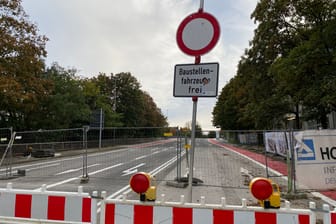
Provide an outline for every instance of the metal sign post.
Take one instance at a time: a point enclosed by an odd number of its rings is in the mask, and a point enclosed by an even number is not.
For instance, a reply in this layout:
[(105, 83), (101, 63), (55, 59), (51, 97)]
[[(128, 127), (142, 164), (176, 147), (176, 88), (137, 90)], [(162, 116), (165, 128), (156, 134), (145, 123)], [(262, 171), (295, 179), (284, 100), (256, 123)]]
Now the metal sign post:
[(204, 0), (200, 0), (200, 9), (198, 10), (203, 11), (204, 5)]
[[(193, 105), (191, 142), (189, 167), (188, 186), (188, 202), (192, 202), (192, 193), (193, 175), (194, 163), (195, 145), (196, 125), (197, 107), (198, 97), (217, 96), (217, 89), (218, 85), (217, 80), (214, 82), (213, 74), (215, 69), (205, 69), (201, 66), (188, 69), (188, 65), (182, 65), (179, 69), (178, 79), (176, 72), (177, 67), (175, 67), (174, 86), (174, 96), (192, 96)], [(215, 17), (210, 14), (203, 11), (204, 5), (204, 0), (200, 0), (200, 7), (198, 11), (186, 17), (179, 26), (177, 31), (176, 38), (178, 47), (186, 54), (195, 57), (195, 65), (199, 65), (201, 61), (201, 55), (205, 54), (211, 50), (215, 46), (218, 41), (220, 32), (220, 27), (218, 22)], [(180, 80), (180, 83), (175, 81)], [(211, 84), (216, 83), (216, 85)]]
[(191, 140), (190, 159), (189, 173), (188, 180), (188, 196), (187, 200), (190, 202), (192, 202), (192, 189), (193, 179), (194, 173), (193, 175), (194, 163), (195, 145), (196, 126), (197, 107), (198, 97), (192, 97), (193, 104), (192, 121), (192, 127)]

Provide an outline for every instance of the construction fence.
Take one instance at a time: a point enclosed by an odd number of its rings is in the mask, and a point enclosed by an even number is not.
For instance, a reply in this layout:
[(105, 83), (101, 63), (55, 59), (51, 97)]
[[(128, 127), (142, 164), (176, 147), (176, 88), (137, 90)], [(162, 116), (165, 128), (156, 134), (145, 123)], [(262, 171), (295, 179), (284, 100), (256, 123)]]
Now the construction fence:
[[(305, 132), (289, 130), (230, 131), (205, 131), (196, 133), (194, 166), (196, 178), (200, 179), (201, 185), (218, 188), (233, 188), (248, 189), (248, 179), (259, 176), (270, 178), (281, 185), (284, 191), (317, 190), (334, 188), (336, 183), (334, 175), (336, 171), (335, 130), (320, 130)], [(3, 175), (12, 176), (14, 171), (12, 168), (15, 161), (24, 159), (27, 163), (33, 155), (36, 159), (43, 159), (60, 154), (65, 155), (78, 155), (83, 156), (83, 164), (87, 166), (87, 153), (93, 152), (114, 151), (129, 149), (123, 152), (129, 160), (135, 156), (140, 159), (146, 156), (151, 158), (146, 164), (151, 170), (155, 170), (159, 163), (156, 158), (158, 152), (166, 152), (166, 158), (175, 158), (165, 173), (157, 174), (156, 178), (158, 182), (162, 182), (178, 180), (185, 180), (188, 174), (190, 159), (190, 130), (183, 130), (175, 127), (169, 128), (152, 128), (148, 127), (132, 128), (122, 128), (112, 127), (98, 128), (82, 127), (82, 128), (51, 130), (43, 130), (16, 132), (11, 128), (0, 128), (0, 143), (1, 165), (6, 171)], [(95, 158), (97, 164), (106, 160), (113, 161), (120, 155), (115, 153), (106, 154), (101, 158)], [(316, 186), (316, 178), (313, 179), (314, 184), (307, 181), (310, 174), (319, 171), (314, 175), (321, 177), (320, 186)], [(42, 177), (48, 175), (45, 169), (32, 172), (33, 177)], [(214, 143), (209, 140), (209, 138), (227, 147), (213, 148)], [(66, 169), (69, 165), (64, 163), (54, 169)], [(250, 153), (245, 155), (244, 151)]]
[(336, 178), (334, 177), (336, 172), (336, 129), (314, 130), (291, 130), (243, 131), (221, 131), (220, 136), (223, 142), (264, 155), (264, 160), (266, 176), (278, 182), (286, 184), (287, 191), (326, 191), (335, 189), (336, 185)]

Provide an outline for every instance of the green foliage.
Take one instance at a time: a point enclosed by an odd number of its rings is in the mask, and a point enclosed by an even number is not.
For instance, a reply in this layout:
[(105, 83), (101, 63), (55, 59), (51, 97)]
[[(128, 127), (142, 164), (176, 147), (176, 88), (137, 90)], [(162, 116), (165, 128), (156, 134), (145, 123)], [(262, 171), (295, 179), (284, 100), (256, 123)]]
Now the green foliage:
[(208, 136), (206, 137), (211, 138), (216, 138), (216, 131), (209, 131)]
[(82, 84), (80, 80), (75, 77), (76, 70), (72, 69), (67, 70), (63, 68), (56, 64), (54, 64), (49, 68), (45, 71), (45, 77), (52, 82), (54, 87), (49, 97), (44, 102), (44, 106), (45, 110), (43, 115), (41, 115), (45, 118), (40, 120), (44, 123), (39, 124), (39, 128), (65, 128), (80, 127), (88, 122), (90, 113), (91, 112), (89, 107), (86, 103), (85, 97), (83, 93), (83, 88)]
[(167, 126), (167, 122), (161, 111), (157, 106), (149, 94), (140, 89), (140, 84), (135, 77), (128, 73), (111, 74), (110, 76), (100, 73), (97, 78), (92, 78), (92, 82), (99, 87), (105, 105), (109, 104), (111, 109), (110, 111), (115, 113), (114, 119), (120, 123), (111, 123), (115, 125), (129, 127), (160, 127)]
[(0, 109), (0, 122), (1, 126), (7, 126), (11, 125), (17, 129), (21, 129), (24, 127), (30, 129), (34, 127), (34, 123), (32, 117), (39, 109), (39, 102), (49, 95), (49, 91), (50, 83), (41, 77), (42, 72), (44, 68), (44, 63), (43, 59), (46, 55), (45, 45), (47, 40), (45, 36), (38, 35), (36, 26), (30, 22), (21, 5), (21, 0), (1, 0), (0, 3)]
[(122, 73), (115, 75), (106, 76), (105, 74), (100, 74), (96, 77), (89, 79), (81, 79), (76, 76), (76, 70), (72, 69), (67, 70), (56, 64), (54, 64), (45, 71), (45, 78), (53, 83), (53, 88), (48, 98), (40, 104), (44, 108), (43, 113), (38, 114), (41, 122), (37, 123), (39, 128), (49, 128), (47, 129), (80, 127), (84, 125), (90, 125), (92, 122), (92, 114), (96, 111), (103, 110), (104, 116), (104, 127), (145, 127), (161, 127), (167, 125), (166, 118), (162, 115), (160, 109), (156, 105), (151, 97), (140, 89), (140, 85), (135, 78), (129, 73)]
[(332, 0), (281, 0), (275, 1), (261, 0), (252, 14), (252, 17), (258, 25), (250, 47), (240, 61), (237, 74), (223, 90), (213, 111), (213, 123), (220, 126), (224, 129), (241, 129), (252, 128), (261, 129), (278, 128), (284, 126), (284, 114), (296, 113), (296, 128), (300, 127), (302, 121), (314, 120), (320, 123), (323, 128), (327, 127), (327, 114), (336, 110), (335, 104), (336, 94), (334, 85), (336, 78), (335, 70), (336, 22), (336, 3)]
[[(186, 122), (185, 126), (182, 128), (182, 132), (184, 136), (191, 137), (192, 127), (192, 121), (188, 121), (190, 122)], [(202, 128), (198, 121), (196, 121), (195, 128), (195, 136), (196, 138), (200, 138), (204, 137), (203, 134)]]
[(122, 114), (117, 113), (114, 108), (115, 102), (114, 98), (115, 84), (106, 76), (100, 73), (97, 78), (93, 78), (84, 80), (82, 80), (83, 84), (83, 90), (86, 101), (92, 111), (98, 110), (102, 108), (104, 115), (104, 127), (119, 127), (123, 126), (122, 120)]
[[(223, 88), (221, 93), (215, 106), (212, 113), (213, 115), (213, 125), (215, 126), (219, 126), (223, 129), (236, 129), (239, 127), (239, 123), (238, 118), (236, 115), (238, 115), (238, 103), (237, 98), (235, 95), (235, 80), (231, 79), (229, 83)], [(238, 89), (237, 92), (238, 94)]]

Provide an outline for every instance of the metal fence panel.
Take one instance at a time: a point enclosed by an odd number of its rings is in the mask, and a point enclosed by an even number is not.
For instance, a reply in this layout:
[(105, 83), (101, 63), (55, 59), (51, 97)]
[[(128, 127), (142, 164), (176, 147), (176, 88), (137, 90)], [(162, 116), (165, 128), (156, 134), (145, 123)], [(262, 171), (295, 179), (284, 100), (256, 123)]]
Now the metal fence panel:
[[(52, 130), (44, 130), (17, 132), (13, 147), (13, 162), (30, 163), (42, 163), (41, 168), (32, 168), (26, 165), (22, 168), (18, 165), (13, 165), (13, 176), (20, 169), (25, 169), (25, 175), (29, 177), (31, 181), (37, 181), (50, 176), (52, 169), (55, 176), (75, 174), (79, 177), (88, 174), (96, 181), (109, 181), (109, 183), (118, 185), (120, 181), (127, 181), (134, 172), (143, 171), (151, 172), (155, 177), (158, 184), (173, 181), (186, 181), (189, 169), (190, 130), (178, 130), (174, 128), (128, 128), (106, 127), (102, 129), (96, 128), (87, 129), (83, 128)], [(261, 131), (222, 131), (218, 133), (211, 131), (196, 132), (196, 137), (194, 169), (194, 176), (202, 186), (214, 187), (220, 189), (226, 188), (239, 189), (248, 189), (249, 180), (254, 177), (268, 177), (280, 184), (283, 192), (291, 189), (300, 190), (307, 190), (300, 187), (295, 181), (295, 167), (291, 158), (290, 148), (296, 144), (292, 132), (284, 130)], [(1, 150), (3, 154), (11, 135), (11, 129), (0, 129)], [(55, 152), (55, 158), (48, 157), (38, 158), (31, 155), (32, 151), (41, 150)], [(0, 176), (6, 175), (5, 169), (1, 169)], [(116, 176), (112, 173), (117, 169), (121, 175)], [(80, 158), (80, 162), (73, 162), (72, 158)], [(246, 154), (242, 152), (253, 153), (254, 157)], [(224, 144), (217, 148), (216, 143)], [(134, 165), (129, 165), (131, 161), (134, 161)], [(6, 162), (11, 158), (6, 157)], [(217, 137), (217, 143), (213, 142)]]

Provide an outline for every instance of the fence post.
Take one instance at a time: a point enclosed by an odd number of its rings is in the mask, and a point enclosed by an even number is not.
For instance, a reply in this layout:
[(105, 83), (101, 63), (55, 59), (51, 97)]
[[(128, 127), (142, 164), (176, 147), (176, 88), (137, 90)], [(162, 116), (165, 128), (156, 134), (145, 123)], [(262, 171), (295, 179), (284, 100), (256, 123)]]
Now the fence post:
[(177, 126), (176, 130), (177, 146), (177, 181), (178, 183), (181, 179), (181, 161), (182, 163), (181, 154), (181, 136), (179, 128)]
[(83, 126), (83, 146), (84, 150), (83, 157), (83, 173), (81, 179), (81, 183), (85, 183), (89, 181), (88, 171), (87, 166), (87, 147), (88, 149), (87, 142), (87, 132), (88, 132), (90, 127), (88, 126)]

